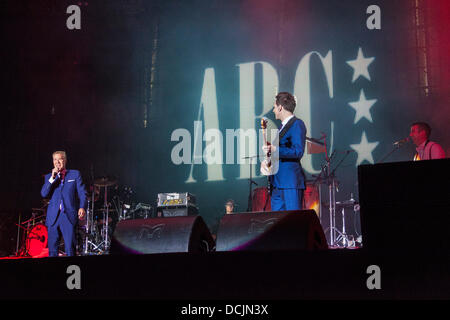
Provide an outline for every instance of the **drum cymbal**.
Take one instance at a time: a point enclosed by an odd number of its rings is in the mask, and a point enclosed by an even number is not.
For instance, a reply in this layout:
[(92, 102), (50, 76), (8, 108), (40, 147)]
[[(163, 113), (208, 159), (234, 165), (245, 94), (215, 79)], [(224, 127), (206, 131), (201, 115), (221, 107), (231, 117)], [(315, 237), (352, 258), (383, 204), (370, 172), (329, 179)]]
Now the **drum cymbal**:
[(93, 181), (93, 184), (97, 186), (104, 187), (115, 185), (117, 184), (117, 180), (106, 177), (100, 177), (102, 178), (98, 178)]
[(87, 198), (89, 201), (92, 200), (92, 196), (94, 195), (94, 201), (98, 201), (99, 197), (99, 194), (95, 193), (95, 194), (90, 193), (89, 191), (87, 194)]
[[(103, 208), (99, 209), (95, 209), (95, 211), (104, 212), (106, 212), (107, 210)], [(116, 210), (114, 209), (109, 208), (108, 211), (108, 212), (116, 212)]]
[(338, 205), (353, 205), (357, 203), (357, 201), (353, 199), (349, 199), (351, 200), (347, 200), (339, 202), (339, 201), (335, 203)]

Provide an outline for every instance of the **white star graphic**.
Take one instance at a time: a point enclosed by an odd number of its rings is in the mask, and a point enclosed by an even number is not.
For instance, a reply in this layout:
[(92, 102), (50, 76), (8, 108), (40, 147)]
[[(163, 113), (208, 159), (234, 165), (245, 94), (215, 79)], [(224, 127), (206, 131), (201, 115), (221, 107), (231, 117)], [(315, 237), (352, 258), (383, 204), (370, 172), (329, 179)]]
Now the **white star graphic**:
[(350, 102), (348, 103), (352, 108), (356, 110), (355, 118), (354, 120), (354, 124), (355, 124), (363, 117), (364, 117), (371, 122), (373, 122), (372, 117), (370, 112), (370, 108), (377, 102), (377, 99), (375, 99), (367, 100), (364, 93), (363, 89), (361, 89), (359, 99), (359, 101)]
[(364, 56), (361, 47), (359, 47), (357, 58), (353, 60), (346, 61), (346, 63), (350, 65), (354, 70), (353, 74), (352, 83), (356, 81), (361, 75), (370, 81), (371, 79), (368, 71), (368, 67), (375, 59), (374, 57), (366, 58)]
[(365, 160), (366, 160), (371, 163), (374, 163), (372, 153), (379, 143), (380, 142), (368, 142), (365, 131), (363, 131), (361, 139), (361, 142), (358, 144), (351, 144), (350, 147), (355, 150), (358, 154), (358, 156), (356, 166), (360, 164)]

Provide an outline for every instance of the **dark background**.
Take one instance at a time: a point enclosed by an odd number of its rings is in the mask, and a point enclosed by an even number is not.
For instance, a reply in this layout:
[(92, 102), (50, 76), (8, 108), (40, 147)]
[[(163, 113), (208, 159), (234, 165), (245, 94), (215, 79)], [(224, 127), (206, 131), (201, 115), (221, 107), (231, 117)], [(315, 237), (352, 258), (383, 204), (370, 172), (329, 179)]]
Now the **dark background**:
[[(0, 192), (0, 253), (8, 254), (15, 250), (18, 218), (28, 219), (34, 208), (44, 207), (39, 194), (44, 175), (52, 169), (51, 153), (56, 150), (67, 150), (69, 167), (81, 170), (88, 189), (95, 177), (112, 176), (118, 180), (118, 188), (132, 187), (134, 201), (155, 205), (157, 194), (163, 192), (190, 192), (196, 195), (199, 212), (214, 233), (217, 229), (226, 199), (235, 198), (238, 211), (247, 211), (248, 179), (238, 179), (239, 165), (224, 165), (224, 181), (206, 181), (206, 164), (194, 166), (195, 183), (186, 183), (190, 170), (190, 165), (173, 165), (169, 154), (175, 144), (169, 138), (175, 128), (186, 128), (193, 136), (193, 123), (198, 117), (205, 68), (214, 68), (220, 130), (239, 128), (239, 77), (237, 65), (253, 61), (268, 61), (277, 71), (280, 91), (293, 91), (295, 72), (302, 57), (313, 50), (324, 56), (332, 49), (334, 97), (330, 100), (323, 72), (316, 57), (311, 62), (311, 137), (320, 137), (322, 131), (330, 137), (330, 122), (334, 123), (335, 166), (351, 146), (360, 142), (362, 132), (366, 132), (369, 142), (380, 142), (373, 153), (375, 163), (392, 149), (392, 142), (407, 136), (411, 122), (420, 120), (429, 122), (433, 129), (432, 140), (439, 141), (449, 155), (450, 141), (447, 129), (450, 118), (449, 28), (450, 6), (447, 1), (412, 1), (305, 1), (153, 1), (133, 0), (95, 1), (1, 1), (2, 44), (1, 57), (1, 115), (0, 166), (3, 179)], [(348, 200), (351, 194), (357, 199), (357, 153), (351, 153), (336, 171), (340, 186), (336, 200)], [(362, 88), (368, 98), (378, 100), (371, 110), (373, 122), (364, 119), (353, 125), (354, 111), (347, 103), (357, 99)], [(354, 59), (360, 46), (366, 57), (376, 57), (369, 69), (371, 81), (361, 78), (351, 83), (353, 69), (345, 62)], [(381, 8), (382, 30), (366, 29), (366, 7), (375, 3)], [(66, 29), (66, 7), (76, 3), (81, 9), (81, 30)], [(390, 156), (387, 161), (404, 161), (412, 158), (415, 148), (410, 144)], [(255, 80), (256, 114), (262, 110), (261, 70), (257, 68)], [(355, 234), (356, 212), (348, 212), (350, 233)], [(319, 170), (324, 161), (324, 154), (313, 155), (314, 168)], [(328, 226), (327, 211), (321, 219), (324, 229)], [(265, 186), (265, 177), (255, 177), (259, 186)]]

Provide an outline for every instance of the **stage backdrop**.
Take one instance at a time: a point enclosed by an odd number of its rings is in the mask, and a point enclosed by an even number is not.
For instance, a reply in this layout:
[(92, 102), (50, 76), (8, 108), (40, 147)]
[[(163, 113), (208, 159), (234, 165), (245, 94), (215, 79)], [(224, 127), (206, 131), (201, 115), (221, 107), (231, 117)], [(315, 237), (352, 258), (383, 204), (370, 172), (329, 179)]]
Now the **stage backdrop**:
[[(2, 185), (2, 212), (27, 214), (41, 205), (39, 194), (44, 174), (52, 170), (51, 153), (62, 148), (68, 152), (69, 167), (81, 170), (88, 186), (96, 177), (109, 176), (116, 178), (120, 188), (131, 187), (134, 201), (156, 205), (157, 194), (165, 192), (189, 192), (196, 195), (199, 212), (215, 233), (227, 199), (235, 199), (237, 211), (245, 211), (249, 208), (250, 175), (254, 181), (252, 188), (265, 187), (267, 179), (259, 173), (260, 158), (251, 163), (243, 158), (258, 156), (261, 150), (260, 117), (269, 118), (269, 129), (275, 129), (281, 124), (273, 117), (272, 108), (276, 92), (289, 91), (297, 97), (295, 115), (305, 121), (308, 137), (326, 140), (327, 153), (304, 154), (302, 164), (310, 181), (316, 183), (328, 156), (338, 184), (337, 201), (357, 199), (357, 165), (382, 161), (404, 161), (412, 159), (415, 146), (407, 144), (387, 157), (395, 141), (408, 137), (410, 124), (415, 121), (428, 121), (433, 128), (432, 139), (441, 143), (448, 153), (450, 142), (446, 128), (449, 121), (448, 4), (444, 1), (285, 0), (279, 1), (254, 0), (240, 1), (170, 1), (116, 0), (112, 1), (6, 1), (1, 3), (4, 28), (2, 70), (2, 148), (1, 167), (5, 181)], [(328, 226), (328, 186), (324, 181), (321, 185), (323, 210), (322, 221), (325, 230)], [(348, 214), (349, 232), (355, 235), (358, 213), (351, 210)]]

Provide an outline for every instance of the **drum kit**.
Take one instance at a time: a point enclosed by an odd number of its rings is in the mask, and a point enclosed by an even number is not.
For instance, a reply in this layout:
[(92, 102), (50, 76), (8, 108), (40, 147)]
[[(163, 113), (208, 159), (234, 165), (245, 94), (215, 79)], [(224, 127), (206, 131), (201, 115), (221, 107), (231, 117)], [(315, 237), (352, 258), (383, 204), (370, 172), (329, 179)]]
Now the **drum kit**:
[[(119, 221), (123, 220), (143, 218), (150, 218), (153, 214), (151, 206), (138, 203), (137, 205), (132, 202), (133, 190), (129, 187), (118, 188), (118, 180), (110, 177), (103, 177), (93, 180), (87, 189), (87, 208), (85, 218), (79, 220), (76, 231), (77, 235), (77, 255), (99, 255), (109, 253), (111, 239), (115, 226)], [(16, 256), (27, 257), (44, 257), (48, 256), (48, 233), (46, 225), (45, 227), (46, 210), (49, 201), (44, 198), (42, 208), (32, 208), (32, 216), (29, 220), (17, 223), (18, 229), (18, 235), (16, 252)], [(64, 246), (62, 237), (61, 236), (60, 255), (64, 255)], [(23, 235), (22, 245), (20, 247), (20, 230)]]
[[(353, 199), (353, 193), (349, 200), (341, 201), (336, 201), (336, 192), (338, 192), (339, 186), (339, 182), (336, 177), (336, 171), (346, 158), (351, 151), (344, 151), (345, 155), (333, 170), (331, 166), (332, 159), (335, 154), (335, 150), (330, 157), (326, 156), (326, 161), (324, 165), (322, 165), (319, 175), (313, 176), (316, 179), (311, 183), (318, 189), (319, 199), (318, 203), (319, 217), (322, 222), (325, 217), (323, 217), (323, 211), (321, 185), (327, 186), (328, 190), (328, 201), (325, 205), (328, 209), (329, 227), (324, 231), (328, 236), (329, 248), (355, 248), (357, 244), (353, 235), (348, 234), (346, 231), (346, 213), (345, 209), (352, 208), (354, 212), (359, 211), (359, 205), (355, 199)], [(337, 213), (340, 208), (341, 212), (341, 218), (342, 220), (341, 229), (338, 228), (336, 223)], [(353, 217), (355, 221), (358, 217)]]
[[(31, 218), (23, 222), (20, 222), (20, 215), (19, 217), (18, 230), (16, 253), (16, 256), (25, 257), (43, 257), (48, 256), (48, 237), (47, 227), (45, 226), (46, 208), (48, 204), (48, 200), (44, 199), (42, 208), (32, 208), (32, 214)], [(20, 241), (20, 231), (22, 231), (24, 235), (21, 248), (19, 247)]]
[[(117, 186), (117, 180), (111, 178), (103, 177), (94, 180), (92, 185), (88, 194), (88, 206), (85, 219), (80, 221), (78, 232), (78, 247), (81, 247), (81, 253), (85, 255), (109, 253), (110, 241), (115, 221), (117, 221), (116, 215), (118, 211), (117, 205), (114, 201), (108, 202), (108, 188)], [(103, 202), (99, 209), (96, 207)], [(100, 198), (103, 194), (103, 199)]]

